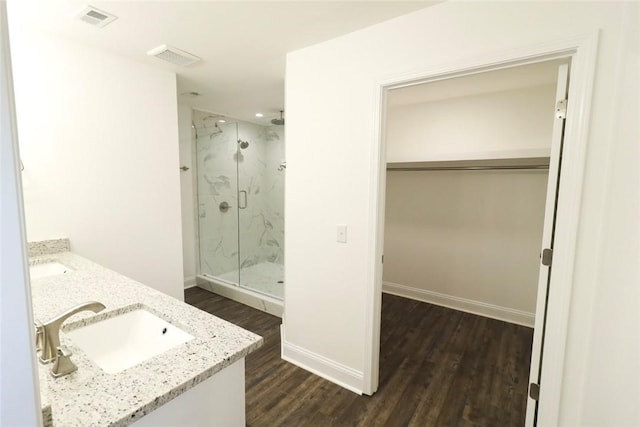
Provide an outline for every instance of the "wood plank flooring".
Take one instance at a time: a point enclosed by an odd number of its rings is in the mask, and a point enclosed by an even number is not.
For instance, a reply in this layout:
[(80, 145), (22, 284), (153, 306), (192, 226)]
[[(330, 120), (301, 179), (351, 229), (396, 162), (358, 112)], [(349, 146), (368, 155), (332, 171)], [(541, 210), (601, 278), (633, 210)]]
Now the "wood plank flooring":
[(185, 302), (265, 337), (265, 345), (246, 358), (246, 418), (248, 426), (313, 426), (524, 426), (529, 364), (533, 331), (532, 329), (387, 294), (383, 294), (379, 391), (372, 396), (359, 396), (280, 359), (280, 319), (198, 288), (185, 290)]

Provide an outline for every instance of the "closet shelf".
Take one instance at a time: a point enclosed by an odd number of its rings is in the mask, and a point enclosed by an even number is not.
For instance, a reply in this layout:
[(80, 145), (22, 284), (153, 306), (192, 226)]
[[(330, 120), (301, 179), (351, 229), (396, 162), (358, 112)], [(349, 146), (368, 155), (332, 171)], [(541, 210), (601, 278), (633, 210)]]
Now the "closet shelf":
[(539, 169), (544, 170), (549, 169), (549, 157), (516, 157), (512, 158), (475, 159), (471, 160), (438, 160), (411, 162), (391, 162), (387, 163), (387, 171), (419, 171), (423, 170), (427, 171), (431, 170), (435, 171), (442, 170), (531, 170)]

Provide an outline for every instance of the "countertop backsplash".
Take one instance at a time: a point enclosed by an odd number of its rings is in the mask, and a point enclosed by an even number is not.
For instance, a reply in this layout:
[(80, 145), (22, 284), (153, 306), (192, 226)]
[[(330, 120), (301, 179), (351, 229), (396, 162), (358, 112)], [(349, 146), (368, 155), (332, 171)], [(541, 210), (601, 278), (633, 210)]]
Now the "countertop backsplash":
[(28, 257), (30, 258), (42, 255), (53, 254), (70, 251), (70, 242), (68, 238), (58, 238), (60, 239), (44, 240), (45, 241), (29, 242), (28, 245)]

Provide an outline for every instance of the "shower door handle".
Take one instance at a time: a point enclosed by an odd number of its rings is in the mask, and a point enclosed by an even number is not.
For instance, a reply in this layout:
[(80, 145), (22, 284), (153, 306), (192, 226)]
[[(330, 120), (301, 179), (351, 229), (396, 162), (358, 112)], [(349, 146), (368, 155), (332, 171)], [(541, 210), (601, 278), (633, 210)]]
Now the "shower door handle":
[(247, 207), (247, 191), (243, 190), (238, 192), (240, 193), (238, 194), (243, 195), (243, 197), (242, 204), (239, 200), (239, 209), (246, 209)]

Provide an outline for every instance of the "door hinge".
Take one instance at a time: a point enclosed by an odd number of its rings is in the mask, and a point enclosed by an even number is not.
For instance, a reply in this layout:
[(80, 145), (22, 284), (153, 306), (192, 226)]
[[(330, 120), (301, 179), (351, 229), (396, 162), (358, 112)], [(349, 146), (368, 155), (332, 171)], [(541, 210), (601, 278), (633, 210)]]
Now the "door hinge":
[(384, 262), (384, 255), (382, 255), (381, 259), (382, 265)]
[(530, 383), (529, 388), (529, 397), (537, 401), (539, 400), (540, 386), (536, 383)]
[(559, 100), (556, 105), (556, 118), (560, 119), (564, 119), (566, 118), (567, 104), (567, 99), (562, 99), (564, 100)]
[(543, 249), (541, 257), (541, 261), (543, 265), (547, 266), (551, 266), (553, 256), (553, 252), (552, 249)]

